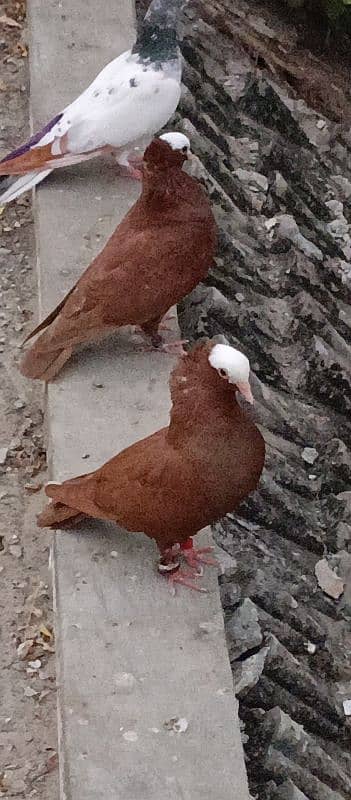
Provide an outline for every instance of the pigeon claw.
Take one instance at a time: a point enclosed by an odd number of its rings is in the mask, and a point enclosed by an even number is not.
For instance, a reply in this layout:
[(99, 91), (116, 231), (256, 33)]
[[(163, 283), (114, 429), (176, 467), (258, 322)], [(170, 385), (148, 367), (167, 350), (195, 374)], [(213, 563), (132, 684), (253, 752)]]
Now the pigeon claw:
[(214, 548), (211, 546), (200, 548), (196, 548), (190, 543), (193, 539), (190, 539), (180, 545), (180, 549), (183, 557), (191, 569), (197, 569), (199, 576), (203, 574), (203, 565), (209, 566), (218, 567), (218, 562), (215, 558), (211, 558), (209, 554), (213, 552)]
[(168, 582), (171, 587), (172, 593), (175, 594), (175, 584), (179, 584), (188, 588), (195, 591), (202, 593), (207, 593), (207, 589), (199, 585), (194, 582), (198, 577), (202, 577), (197, 572), (191, 571), (191, 572), (178, 568), (177, 570), (168, 574)]
[(158, 565), (158, 570), (160, 574), (167, 578), (168, 585), (171, 587), (172, 594), (175, 595), (175, 585), (178, 584), (182, 585), (192, 590), (207, 594), (207, 590), (194, 582), (202, 575), (199, 572), (193, 569), (187, 570), (181, 569), (179, 559), (180, 549), (179, 545), (175, 545), (173, 548), (168, 548), (163, 552)]
[(125, 177), (140, 181), (141, 181), (143, 175), (142, 170), (135, 167), (131, 164), (126, 165), (118, 165), (118, 170), (119, 174)]
[(185, 351), (183, 345), (188, 343), (188, 340), (178, 340), (166, 343), (164, 342), (158, 345), (154, 345), (155, 349), (159, 352), (174, 355), (184, 355)]

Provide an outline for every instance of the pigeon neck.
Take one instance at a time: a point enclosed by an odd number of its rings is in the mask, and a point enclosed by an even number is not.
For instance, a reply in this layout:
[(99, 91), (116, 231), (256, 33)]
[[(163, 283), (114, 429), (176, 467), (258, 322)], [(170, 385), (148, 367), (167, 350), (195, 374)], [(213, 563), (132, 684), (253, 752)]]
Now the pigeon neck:
[(179, 195), (183, 198), (188, 176), (183, 171), (181, 166), (177, 165), (166, 169), (157, 169), (156, 167), (149, 169), (144, 167), (143, 176), (143, 185), (142, 198), (144, 202), (147, 202), (149, 208), (156, 206), (159, 211), (161, 203), (163, 212), (169, 207), (174, 207), (177, 202)]
[(175, 26), (163, 26), (155, 22), (144, 20), (141, 26), (136, 43), (133, 46), (132, 53), (138, 56), (139, 63), (152, 63), (154, 67), (161, 68), (162, 64), (170, 61), (177, 60), (179, 56), (179, 51), (176, 31)]
[(149, 24), (156, 25), (163, 29), (166, 28), (175, 28), (177, 21), (180, 9), (184, 4), (184, 0), (152, 0), (142, 24)]
[(189, 359), (190, 370), (185, 369), (172, 376), (171, 386), (172, 406), (168, 438), (175, 443), (184, 438), (198, 440), (206, 443), (211, 436), (217, 438), (223, 436), (228, 438), (236, 425), (244, 414), (237, 402), (235, 388), (224, 381), (219, 382), (214, 370), (204, 372), (190, 364), (190, 356)]

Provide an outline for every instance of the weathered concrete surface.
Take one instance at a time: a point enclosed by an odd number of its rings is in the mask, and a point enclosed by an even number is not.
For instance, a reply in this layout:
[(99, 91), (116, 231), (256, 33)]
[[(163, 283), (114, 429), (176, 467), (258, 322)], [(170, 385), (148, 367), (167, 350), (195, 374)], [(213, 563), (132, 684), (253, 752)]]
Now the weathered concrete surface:
[[(95, 523), (86, 532), (57, 534), (54, 555), (58, 650), (61, 789), (64, 800), (206, 800), (246, 800), (248, 793), (231, 676), (224, 638), (216, 575), (207, 576), (208, 596), (182, 591), (174, 598), (155, 571), (156, 550), (144, 536), (128, 536), (111, 526)], [(122, 336), (74, 359), (48, 393), (48, 412), (52, 477), (59, 479), (93, 469), (112, 454), (167, 422), (169, 406), (167, 380), (172, 360), (166, 356), (135, 353), (128, 338)], [(39, 190), (36, 204), (41, 303), (43, 313), (54, 306), (99, 248), (137, 195), (136, 185), (116, 179), (112, 170), (96, 163), (71, 177), (69, 172), (59, 173), (52, 182)], [(131, 40), (133, 14), (130, 4), (109, 2), (97, 6), (94, 0), (59, 3), (31, 1), (33, 123), (41, 122), (78, 92), (107, 60), (125, 48)], [(187, 719), (188, 729), (182, 734), (167, 730), (163, 724), (176, 717)]]

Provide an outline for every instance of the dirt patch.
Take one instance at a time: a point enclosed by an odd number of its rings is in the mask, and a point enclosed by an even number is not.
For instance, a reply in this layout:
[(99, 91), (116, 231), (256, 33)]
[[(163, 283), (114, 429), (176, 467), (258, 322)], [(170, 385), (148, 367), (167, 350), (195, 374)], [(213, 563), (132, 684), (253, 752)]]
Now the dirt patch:
[[(50, 535), (38, 531), (34, 518), (42, 505), (40, 488), (45, 480), (45, 451), (43, 443), (43, 391), (41, 386), (34, 386), (22, 378), (16, 367), (27, 321), (36, 313), (37, 291), (33, 221), (29, 200), (21, 198), (18, 202), (0, 211), (0, 371), (1, 383), (0, 406), (0, 602), (1, 616), (0, 683), (0, 797), (35, 797), (41, 800), (58, 797), (55, 668), (51, 579), (48, 567)], [(0, 3), (0, 48), (1, 70), (0, 93), (0, 155), (22, 141), (28, 134), (28, 66), (25, 25), (25, 8), (23, 2)]]

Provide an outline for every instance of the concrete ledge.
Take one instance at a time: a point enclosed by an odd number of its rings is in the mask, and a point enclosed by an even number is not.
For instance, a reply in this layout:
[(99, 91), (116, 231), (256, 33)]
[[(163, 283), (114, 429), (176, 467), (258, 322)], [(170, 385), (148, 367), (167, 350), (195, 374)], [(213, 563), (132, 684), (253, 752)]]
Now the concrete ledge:
[[(248, 792), (230, 669), (225, 644), (216, 575), (207, 573), (208, 596), (182, 590), (173, 599), (166, 585), (155, 573), (156, 547), (142, 535), (128, 535), (112, 526), (93, 522), (84, 532), (56, 534), (54, 550), (54, 566), (57, 619), (61, 796), (67, 800), (241, 800), (247, 800)], [(170, 405), (167, 380), (173, 361), (170, 357), (136, 352), (128, 336), (122, 334), (75, 358), (48, 392), (48, 412), (51, 474), (56, 480), (93, 469), (122, 448), (166, 423)], [(42, 122), (77, 93), (109, 59), (127, 47), (131, 40), (134, 12), (130, 2), (67, 0), (30, 0), (32, 110), (35, 125)], [(59, 174), (36, 194), (36, 215), (41, 313), (50, 310), (90, 261), (136, 197), (138, 187), (115, 178), (112, 170), (96, 162), (87, 168)], [(187, 730), (178, 734), (164, 724), (177, 717), (187, 719)]]

